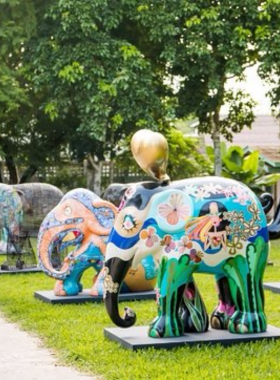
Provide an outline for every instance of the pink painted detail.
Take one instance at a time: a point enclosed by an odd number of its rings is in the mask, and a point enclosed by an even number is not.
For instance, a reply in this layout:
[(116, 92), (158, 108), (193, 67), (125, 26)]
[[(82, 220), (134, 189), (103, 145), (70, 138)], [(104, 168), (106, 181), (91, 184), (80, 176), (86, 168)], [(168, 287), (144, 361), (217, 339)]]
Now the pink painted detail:
[(233, 191), (236, 195), (237, 198), (233, 201), (242, 205), (246, 205), (250, 199), (250, 198), (249, 194), (242, 189), (238, 187), (233, 187)]
[(156, 302), (159, 303), (160, 294), (159, 289), (160, 288), (156, 288), (155, 290), (156, 294)]
[(125, 202), (124, 198), (122, 198), (122, 199), (119, 206), (117, 210), (119, 211), (117, 212), (120, 212), (124, 206)]
[(176, 194), (172, 194), (169, 198), (169, 203), (165, 203), (160, 205), (158, 209), (159, 215), (165, 219), (167, 223), (171, 225), (175, 225), (178, 224), (179, 220), (183, 220), (187, 218), (188, 217), (190, 213), (190, 209), (188, 205), (185, 205), (183, 201), (183, 197), (179, 194), (174, 193)]
[(132, 198), (132, 197), (136, 191), (136, 187), (134, 186), (132, 186), (128, 188), (125, 193), (121, 200), (120, 204), (117, 210), (119, 211), (117, 212), (121, 211), (125, 204), (128, 199)]
[(224, 313), (228, 315), (228, 316), (232, 316), (234, 314), (235, 310), (234, 304), (233, 306), (231, 306), (229, 305), (221, 301), (220, 300), (218, 307), (216, 311), (220, 313)]
[(190, 288), (187, 286), (184, 291), (184, 295), (187, 299), (191, 301), (195, 298), (195, 294), (194, 290)]
[(151, 227), (148, 228), (143, 230), (142, 230), (140, 234), (140, 238), (144, 240), (145, 240), (145, 245), (150, 248), (154, 246), (155, 243), (159, 241), (159, 237), (156, 235), (156, 231), (155, 228)]
[(165, 235), (162, 241), (161, 240), (161, 245), (164, 246), (164, 251), (167, 253), (169, 253), (176, 248), (176, 242), (172, 239), (171, 235)]
[(233, 187), (229, 186), (227, 187), (223, 189), (222, 189), (221, 193), (223, 193), (226, 198), (228, 198), (232, 197), (233, 193), (232, 192), (232, 188)]
[(193, 247), (193, 245), (192, 243), (187, 236), (183, 236), (177, 244), (178, 248), (178, 252), (181, 254), (183, 254)]

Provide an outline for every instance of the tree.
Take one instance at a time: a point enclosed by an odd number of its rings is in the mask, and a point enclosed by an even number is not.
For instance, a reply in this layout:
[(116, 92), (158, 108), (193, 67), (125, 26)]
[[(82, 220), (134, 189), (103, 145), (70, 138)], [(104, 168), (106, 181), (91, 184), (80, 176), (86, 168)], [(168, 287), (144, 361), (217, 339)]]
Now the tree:
[[(21, 63), (21, 59), (24, 48), (24, 42), (33, 34), (35, 27), (35, 12), (32, 1), (14, 0), (10, 1), (2, 0), (0, 6), (0, 107), (0, 144), (2, 152), (5, 158), (6, 164), (10, 172), (11, 181), (17, 183), (18, 177), (12, 152), (17, 152), (18, 136), (20, 128), (24, 128), (24, 124), (22, 118), (23, 114), (30, 108), (30, 103), (28, 94), (28, 90), (23, 79)], [(19, 122), (16, 130), (14, 127), (16, 120)]]
[(200, 138), (188, 137), (184, 136), (180, 131), (174, 128), (170, 128), (166, 134), (166, 138), (168, 142), (169, 148), (169, 161), (167, 169), (168, 174), (172, 180), (176, 180), (181, 179), (199, 176), (208, 175), (213, 171), (212, 164), (203, 153), (200, 144)]
[[(167, 134), (173, 119), (193, 114), (199, 119), (199, 131), (211, 133), (214, 143), (216, 161), (215, 166), (216, 174), (220, 174), (220, 136), (224, 135), (229, 141), (234, 133), (240, 132), (244, 126), (250, 126), (254, 118), (252, 110), (253, 102), (240, 92), (234, 93), (226, 89), (227, 80), (231, 77), (241, 78), (245, 67), (255, 62), (257, 58), (255, 39), (259, 20), (258, 2), (254, 0), (245, 0), (241, 6), (238, 0), (224, 2), (212, 1), (154, 1), (122, 0), (118, 2), (111, 0), (98, 1), (84, 0), (72, 0), (41, 2), (34, 0), (36, 12), (36, 33), (24, 43), (24, 50), (20, 55), (24, 76), (28, 91), (28, 100), (32, 105), (25, 119), (10, 121), (16, 130), (17, 142), (9, 140), (22, 154), (22, 158), (28, 165), (29, 175), (51, 159), (59, 156), (60, 146), (67, 147), (72, 157), (81, 160), (86, 158), (95, 175), (94, 183), (100, 174), (100, 164), (105, 158), (114, 159), (120, 141), (142, 127), (159, 130)], [(230, 112), (226, 118), (221, 118), (221, 107), (227, 100), (230, 104)], [(40, 148), (36, 154), (30, 154), (27, 147), (37, 144)], [(44, 144), (39, 145), (43, 135)]]
[[(167, 169), (167, 173), (172, 180), (176, 180), (193, 177), (207, 175), (211, 174), (213, 170), (212, 163), (202, 152), (201, 142), (199, 138), (184, 136), (182, 132), (172, 126), (169, 129), (165, 131), (165, 135), (169, 149), (169, 155)], [(141, 170), (139, 170), (139, 166), (133, 158), (130, 148), (130, 138), (126, 138), (121, 145), (121, 151), (116, 158), (117, 167), (127, 168), (128, 167), (132, 170), (140, 175), (143, 174), (143, 180), (147, 179), (147, 175)]]
[[(185, 117), (192, 112), (199, 120), (198, 132), (211, 134), (215, 152), (215, 175), (221, 174), (220, 138), (222, 134), (230, 141), (232, 133), (239, 133), (244, 126), (250, 127), (254, 119), (252, 109), (254, 104), (249, 97), (244, 98), (244, 94), (228, 91), (226, 86), (229, 78), (242, 79), (245, 68), (255, 63), (258, 56), (255, 41), (255, 33), (258, 27), (259, 1), (251, 0), (243, 1), (241, 5), (240, 0), (214, 1), (197, 0), (185, 1), (147, 1), (130, 8), (131, 17), (137, 20), (142, 25), (149, 40), (158, 45), (156, 49), (158, 65), (165, 64), (166, 76), (170, 84), (176, 84), (176, 90), (174, 94), (177, 100), (177, 117)], [(221, 119), (221, 108), (226, 102), (230, 102), (230, 111), (227, 117)]]
[(256, 37), (259, 53), (259, 71), (260, 77), (270, 84), (271, 89), (268, 93), (270, 97), (272, 106), (274, 109), (277, 116), (279, 117), (280, 113), (279, 102), (280, 104), (280, 31), (279, 27), (280, 19), (280, 5), (279, 1), (271, 0), (263, 1), (259, 7), (259, 25), (256, 31)]
[(145, 58), (140, 50), (121, 35), (122, 24), (124, 19), (125, 2), (116, 3), (115, 1), (68, 0), (54, 3), (38, 21), (37, 34), (27, 47), (25, 63), (32, 68), (32, 84), (36, 92), (43, 92), (44, 96), (41, 106), (45, 113), (53, 121), (58, 120), (66, 122), (71, 120), (71, 129), (69, 126), (69, 140), (71, 151), (77, 159), (87, 158), (91, 166), (98, 171), (99, 163), (107, 157), (113, 159), (118, 141), (141, 127), (156, 129), (164, 122), (164, 107), (157, 92), (162, 86), (151, 68), (150, 62)]

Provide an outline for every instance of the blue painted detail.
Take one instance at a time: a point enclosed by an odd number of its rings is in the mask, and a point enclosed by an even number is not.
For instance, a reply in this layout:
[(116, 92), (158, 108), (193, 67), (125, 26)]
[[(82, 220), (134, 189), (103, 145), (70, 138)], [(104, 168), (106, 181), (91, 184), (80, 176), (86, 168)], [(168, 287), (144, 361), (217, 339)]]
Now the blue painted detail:
[(72, 267), (71, 272), (71, 276), (68, 276), (63, 282), (63, 287), (67, 295), (75, 295), (82, 291), (82, 285), (80, 284), (80, 280), (81, 276), (84, 271), (92, 266), (92, 264), (88, 262), (84, 261), (78, 263)]
[(92, 244), (94, 243), (90, 243), (89, 245), (82, 254), (77, 257), (77, 260), (94, 260), (99, 261), (104, 259), (104, 258), (99, 248), (94, 245)]
[(248, 239), (248, 241), (253, 242), (255, 241), (256, 237), (261, 236), (264, 240), (267, 243), (269, 240), (268, 230), (267, 227), (263, 227), (265, 228), (261, 228), (258, 232), (257, 235), (252, 237)]
[(84, 189), (76, 189), (69, 192), (62, 198), (61, 203), (68, 199), (74, 199), (81, 203), (91, 212), (92, 212), (102, 227), (107, 228), (112, 228), (115, 218), (113, 211), (108, 207), (103, 206), (101, 207), (94, 207), (93, 204), (94, 201), (100, 201), (101, 199), (100, 197), (88, 190)]
[(158, 269), (156, 266), (154, 259), (152, 255), (148, 255), (148, 256), (144, 258), (141, 262), (142, 266), (143, 265), (145, 272), (145, 278), (146, 280), (150, 280), (154, 279), (157, 275), (158, 273)]
[[(113, 228), (111, 232), (109, 237), (109, 241), (116, 245), (119, 248), (124, 249), (128, 249), (133, 247), (139, 240), (139, 236), (140, 232), (134, 236), (130, 238), (125, 238), (118, 234), (118, 232)], [(154, 218), (150, 218), (145, 221), (142, 229), (144, 229), (151, 225), (156, 226), (157, 224), (156, 220)]]
[(102, 227), (109, 229), (113, 227), (115, 216), (112, 210), (107, 207), (100, 207), (98, 208), (92, 207), (91, 211), (93, 212), (98, 221)]
[(64, 221), (59, 221), (54, 217), (54, 213), (52, 210), (45, 219), (41, 225), (39, 233), (43, 233), (45, 231), (59, 226), (63, 226), (69, 224), (79, 224), (83, 222), (85, 220), (82, 218), (70, 218)]

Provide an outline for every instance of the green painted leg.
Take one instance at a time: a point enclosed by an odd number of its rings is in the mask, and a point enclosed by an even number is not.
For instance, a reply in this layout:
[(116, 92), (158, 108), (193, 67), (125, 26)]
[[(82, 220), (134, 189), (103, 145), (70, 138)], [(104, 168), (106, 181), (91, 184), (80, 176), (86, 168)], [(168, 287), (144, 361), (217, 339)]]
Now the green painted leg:
[(224, 269), (228, 276), (232, 295), (237, 309), (230, 319), (229, 324), (229, 331), (233, 333), (257, 333), (266, 331), (267, 324), (264, 312), (264, 299), (263, 294), (262, 281), (267, 259), (268, 249), (267, 245), (260, 236), (255, 242), (247, 247), (246, 258), (239, 255), (234, 258), (228, 260), (224, 266)]
[(184, 332), (183, 325), (179, 313), (180, 306), (186, 284), (189, 280), (192, 273), (195, 269), (195, 265), (189, 265), (189, 257), (185, 255), (178, 260), (174, 258), (168, 259), (164, 256), (160, 264), (157, 287), (159, 289), (158, 306), (158, 316), (151, 324), (149, 330), (149, 336), (154, 338), (167, 337), (175, 337), (182, 336)]

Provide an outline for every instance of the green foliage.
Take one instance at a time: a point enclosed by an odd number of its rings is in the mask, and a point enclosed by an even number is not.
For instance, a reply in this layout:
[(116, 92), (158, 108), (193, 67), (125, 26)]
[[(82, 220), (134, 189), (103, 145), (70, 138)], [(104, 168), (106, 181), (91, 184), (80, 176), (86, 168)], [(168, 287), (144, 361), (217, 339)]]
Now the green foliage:
[[(260, 156), (258, 151), (254, 151), (247, 153), (239, 146), (232, 146), (227, 149), (225, 143), (222, 143), (222, 176), (229, 178), (233, 178), (246, 184), (254, 191), (259, 194), (264, 190), (264, 187), (270, 186), (276, 184), (280, 179), (280, 174), (278, 173), (269, 174), (269, 170), (265, 162), (264, 158)], [(213, 148), (209, 146), (207, 148), (207, 153), (210, 159), (213, 159)]]
[(75, 188), (86, 188), (86, 179), (84, 175), (78, 172), (75, 172), (75, 167), (68, 166), (64, 165), (64, 166), (57, 168), (57, 169), (56, 173), (48, 177), (48, 181), (47, 182), (53, 185), (58, 187), (60, 189), (65, 193)]
[[(246, 379), (277, 379), (279, 375), (279, 360), (280, 340), (264, 340), (252, 343), (233, 345), (225, 348), (220, 345), (211, 346), (203, 345), (188, 346), (166, 350), (145, 349), (135, 352), (120, 348), (119, 344), (106, 339), (103, 333), (103, 328), (113, 326), (106, 313), (104, 305), (89, 303), (77, 305), (50, 305), (35, 299), (33, 293), (39, 289), (51, 290), (55, 282), (42, 273), (19, 275), (1, 275), (0, 310), (8, 319), (19, 324), (24, 329), (30, 331), (43, 339), (45, 345), (55, 351), (61, 362), (77, 368), (93, 375), (98, 374), (102, 375), (104, 379), (116, 380), (123, 379), (184, 379), (191, 380), (195, 378), (214, 380), (218, 378), (227, 380)], [(209, 313), (217, 306), (217, 298), (213, 277), (208, 275), (194, 275)], [(126, 302), (120, 305), (121, 309), (127, 305), (135, 310), (138, 318), (137, 325), (148, 325), (157, 313), (155, 301)], [(265, 308), (269, 324), (280, 328), (280, 318), (279, 297), (269, 291), (265, 291)], [(279, 241), (272, 241), (270, 259), (275, 265), (266, 267), (265, 276), (265, 281), (279, 281), (280, 275), (280, 262)], [(85, 273), (86, 288), (91, 286), (92, 270)]]
[(22, 82), (22, 69), (19, 64), (23, 51), (24, 41), (31, 36), (35, 28), (35, 11), (31, 0), (24, 1), (20, 0), (10, 1), (3, 0), (0, 4), (0, 84), (0, 123), (7, 122), (15, 113), (19, 111), (22, 106), (29, 104), (27, 89)]
[[(126, 4), (121, 2), (117, 5), (115, 1), (68, 0), (51, 4), (44, 13), (40, 14), (36, 36), (28, 45), (25, 58), (32, 71), (31, 81), (36, 92), (45, 91), (40, 105), (52, 120), (72, 120), (70, 132), (78, 137), (70, 142), (70, 148), (84, 155), (90, 153), (99, 160), (103, 160), (105, 156), (113, 157), (115, 148), (120, 140), (141, 126), (156, 129), (164, 117), (164, 108), (158, 95), (161, 85), (152, 69), (151, 64), (136, 45), (130, 42), (124, 23)], [(129, 31), (129, 35), (136, 35), (138, 31), (136, 24), (135, 29)], [(91, 140), (91, 146), (84, 144), (85, 140)]]
[(168, 142), (169, 148), (169, 159), (168, 163), (167, 172), (171, 179), (174, 180), (182, 179), (191, 177), (207, 175), (211, 173), (212, 169), (212, 165), (210, 161), (202, 153), (202, 149), (198, 138), (188, 137), (184, 136), (182, 132), (174, 128), (170, 128), (166, 133), (166, 138)]
[(229, 104), (229, 109), (227, 115), (220, 120), (220, 129), (221, 135), (225, 137), (227, 141), (232, 141), (233, 135), (241, 132), (245, 127), (250, 128), (255, 119), (253, 109), (256, 104), (249, 95), (244, 92), (240, 90), (235, 92), (231, 90), (225, 92), (224, 98), (223, 102)]
[[(171, 180), (176, 180), (198, 176), (209, 175), (212, 171), (212, 164), (202, 152), (202, 147), (200, 147), (200, 141), (198, 138), (188, 137), (184, 136), (182, 132), (173, 127), (164, 129), (163, 133), (167, 140), (169, 148), (169, 156), (167, 168), (167, 174), (170, 176)], [(115, 161), (117, 167), (124, 168), (129, 168), (135, 172), (143, 175), (143, 179), (148, 179), (147, 175), (143, 173), (133, 158), (130, 148), (130, 144), (131, 134), (124, 140), (123, 140), (119, 147), (120, 151), (117, 152)]]
[[(219, 174), (220, 159), (219, 148), (221, 135), (230, 140), (232, 139), (232, 133), (239, 133), (244, 126), (251, 126), (253, 119), (252, 108), (254, 104), (251, 98), (240, 93), (235, 94), (226, 91), (226, 85), (229, 78), (241, 79), (246, 67), (255, 63), (257, 59), (258, 53), (255, 42), (255, 30), (258, 25), (259, 3), (251, 0), (244, 1), (241, 6), (239, 0), (229, 0), (221, 2), (191, 0), (187, 2), (168, 0), (163, 3), (146, 1), (148, 8), (140, 11), (136, 17), (147, 29), (147, 34), (149, 39), (158, 43), (160, 51), (157, 62), (160, 64), (164, 61), (166, 65), (167, 76), (171, 83), (178, 83), (175, 96), (177, 101), (176, 116), (182, 119), (192, 113), (197, 117), (200, 123), (198, 128), (200, 132), (211, 134), (215, 148), (215, 173)], [(222, 107), (226, 102), (230, 102), (230, 111), (227, 118), (221, 119), (220, 112)]]
[(271, 89), (268, 93), (270, 97), (272, 106), (274, 107), (278, 116), (279, 116), (280, 86), (280, 35), (279, 31), (280, 13), (280, 5), (279, 1), (271, 0), (266, 0), (259, 5), (259, 17), (258, 26), (256, 30), (256, 39), (259, 52), (259, 71), (260, 77), (266, 81)]
[[(36, 0), (1, 0), (0, 5), (0, 109), (1, 136), (0, 142), (7, 160), (23, 163), (36, 169), (53, 160), (60, 160), (59, 149), (68, 149), (69, 156), (82, 160), (89, 153), (98, 161), (107, 158), (113, 159), (121, 141), (138, 129), (145, 128), (162, 131), (177, 117), (184, 118), (191, 114), (199, 119), (199, 131), (210, 132), (218, 150), (220, 134), (229, 140), (245, 126), (250, 127), (253, 120), (253, 101), (242, 92), (225, 91), (228, 78), (241, 78), (245, 68), (260, 59), (262, 78), (274, 81), (273, 104), (278, 106), (280, 96), (278, 79), (280, 75), (279, 56), (279, 3), (271, 0), (260, 3), (252, 0), (243, 1), (241, 6), (239, 0), (228, 0), (221, 2), (191, 0), (187, 2), (182, 0), (150, 1), (129, 0), (115, 1), (72, 0), (40, 2)], [(230, 105), (228, 117), (220, 118), (220, 109), (227, 101)], [(39, 151), (34, 153), (34, 146)]]

